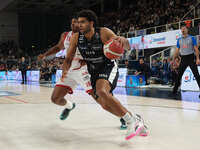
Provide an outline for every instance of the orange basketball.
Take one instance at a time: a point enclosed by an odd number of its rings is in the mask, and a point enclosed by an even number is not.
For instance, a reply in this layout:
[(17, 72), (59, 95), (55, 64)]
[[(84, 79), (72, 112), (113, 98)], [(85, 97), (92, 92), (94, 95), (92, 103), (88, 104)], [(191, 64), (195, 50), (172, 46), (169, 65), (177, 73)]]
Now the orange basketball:
[(104, 49), (104, 54), (107, 58), (112, 60), (113, 59), (118, 59), (122, 56), (124, 52), (124, 48), (119, 45), (121, 44), (117, 41), (112, 39), (108, 41), (104, 44), (104, 46), (103, 51)]

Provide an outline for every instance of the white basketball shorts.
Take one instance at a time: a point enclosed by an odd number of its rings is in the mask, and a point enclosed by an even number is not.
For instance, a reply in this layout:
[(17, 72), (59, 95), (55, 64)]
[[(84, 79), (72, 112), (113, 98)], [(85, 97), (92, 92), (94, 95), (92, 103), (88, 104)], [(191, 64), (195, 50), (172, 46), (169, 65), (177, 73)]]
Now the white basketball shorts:
[(62, 82), (59, 78), (59, 80), (56, 84), (56, 86), (64, 87), (68, 89), (69, 90), (69, 94), (73, 94), (73, 90), (78, 86), (76, 85), (81, 85), (81, 86), (86, 92), (86, 93), (90, 94), (92, 92), (92, 88), (90, 79), (90, 75), (87, 70), (87, 66), (86, 65), (77, 70), (70, 70), (67, 74), (67, 75), (64, 80), (64, 82)]

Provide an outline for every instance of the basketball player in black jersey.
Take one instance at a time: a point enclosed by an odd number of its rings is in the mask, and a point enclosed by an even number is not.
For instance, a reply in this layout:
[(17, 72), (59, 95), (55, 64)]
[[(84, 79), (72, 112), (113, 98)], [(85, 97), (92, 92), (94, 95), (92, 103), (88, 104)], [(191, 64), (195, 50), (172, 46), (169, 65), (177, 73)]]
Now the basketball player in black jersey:
[(69, 69), (77, 48), (77, 46), (79, 50), (88, 67), (88, 71), (91, 76), (91, 83), (94, 91), (93, 95), (98, 103), (106, 110), (114, 115), (124, 119), (128, 126), (126, 137), (126, 141), (137, 135), (143, 135), (147, 134), (142, 118), (138, 115), (132, 114), (113, 96), (112, 92), (116, 86), (118, 77), (119, 75), (118, 70), (118, 66), (114, 60), (110, 60), (104, 56), (103, 50), (103, 46), (108, 40), (113, 39), (118, 41), (124, 49), (131, 49), (128, 40), (123, 37), (116, 36), (112, 31), (107, 28), (96, 28), (97, 20), (97, 16), (93, 11), (89, 10), (84, 10), (79, 12), (78, 16), (79, 28), (79, 33), (75, 33), (71, 39), (69, 48), (67, 51), (67, 56), (64, 61), (62, 79), (66, 76)]
[[(64, 109), (60, 116), (60, 117), (61, 120), (65, 120), (73, 109), (75, 108), (75, 103), (73, 103), (70, 101), (65, 99), (64, 97), (65, 95), (70, 93), (70, 90), (64, 86), (56, 86), (58, 85), (57, 83), (52, 94), (51, 98), (52, 102), (56, 104), (62, 106), (60, 107), (64, 107)], [(66, 39), (66, 35), (70, 32), (65, 32), (63, 33), (62, 33), (59, 41), (56, 45), (51, 48), (46, 52), (43, 54), (41, 54), (38, 56), (38, 60), (40, 60), (44, 59), (48, 56), (55, 54), (64, 48), (64, 47), (66, 48), (68, 47), (64, 46), (64, 42)], [(78, 20), (77, 16), (73, 16), (71, 20), (71, 28), (73, 33), (79, 32)], [(124, 120), (121, 118), (120, 120), (121, 124), (120, 128), (121, 130), (125, 130), (127, 127), (127, 126)], [(80, 64), (81, 62), (83, 66), (84, 64), (85, 66), (85, 62), (80, 60)], [(70, 75), (70, 79), (74, 80), (75, 77), (71, 76)], [(67, 85), (70, 86), (71, 86), (71, 84), (67, 82)], [(80, 80), (81, 83), (81, 79), (80, 79), (76, 81), (78, 82)], [(91, 94), (93, 98), (94, 98), (93, 94)], [(88, 94), (90, 94), (89, 92)], [(77, 70), (76, 71), (77, 73)], [(66, 82), (65, 83), (66, 85)]]

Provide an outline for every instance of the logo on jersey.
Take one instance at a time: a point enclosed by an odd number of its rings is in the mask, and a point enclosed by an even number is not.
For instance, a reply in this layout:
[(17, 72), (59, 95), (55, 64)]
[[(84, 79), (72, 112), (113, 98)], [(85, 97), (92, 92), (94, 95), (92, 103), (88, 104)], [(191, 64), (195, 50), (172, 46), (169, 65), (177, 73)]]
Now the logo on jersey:
[(90, 49), (94, 50), (98, 50), (103, 48), (100, 46), (94, 46)]
[(80, 35), (79, 39), (79, 43), (84, 43), (84, 35)]
[(80, 49), (86, 50), (88, 48), (86, 47), (81, 47), (80, 45)]
[(188, 46), (189, 45), (183, 44), (182, 48), (188, 48)]
[(93, 51), (86, 51), (86, 53), (85, 51), (86, 55), (95, 55), (95, 52)]

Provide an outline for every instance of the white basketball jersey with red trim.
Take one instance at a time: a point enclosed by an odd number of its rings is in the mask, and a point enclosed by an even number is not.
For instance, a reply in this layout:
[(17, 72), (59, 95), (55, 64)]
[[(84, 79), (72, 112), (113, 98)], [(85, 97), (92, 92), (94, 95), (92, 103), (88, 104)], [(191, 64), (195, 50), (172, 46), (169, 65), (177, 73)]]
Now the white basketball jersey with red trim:
[[(73, 60), (69, 71), (80, 69), (80, 65), (79, 60), (83, 59), (78, 49), (77, 47), (77, 49)], [(73, 32), (71, 31), (69, 32), (67, 32), (65, 33), (64, 46), (66, 50), (67, 51), (69, 47), (70, 41), (73, 34)]]

